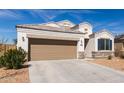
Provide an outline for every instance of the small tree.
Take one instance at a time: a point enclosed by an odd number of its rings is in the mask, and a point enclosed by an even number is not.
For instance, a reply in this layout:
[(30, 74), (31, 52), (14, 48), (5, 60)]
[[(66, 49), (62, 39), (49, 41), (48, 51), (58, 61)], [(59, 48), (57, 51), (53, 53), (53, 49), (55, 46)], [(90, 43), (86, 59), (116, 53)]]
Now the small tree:
[(9, 39), (7, 39), (3, 37), (3, 38), (0, 39), (0, 45), (1, 43), (0, 51), (5, 52), (6, 52), (6, 44), (8, 40)]
[(7, 39), (3, 37), (3, 38), (0, 39), (0, 44), (6, 44), (8, 40), (9, 39)]
[(16, 46), (17, 42), (17, 39), (13, 39), (13, 42)]

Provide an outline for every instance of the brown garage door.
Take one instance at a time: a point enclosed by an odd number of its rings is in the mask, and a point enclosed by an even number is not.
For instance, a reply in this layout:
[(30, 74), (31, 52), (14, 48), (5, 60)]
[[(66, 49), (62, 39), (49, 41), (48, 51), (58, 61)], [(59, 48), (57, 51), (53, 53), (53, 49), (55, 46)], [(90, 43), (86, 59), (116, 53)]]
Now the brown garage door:
[(53, 60), (60, 59), (71, 59), (76, 58), (77, 51), (76, 53), (77, 48), (76, 50), (77, 43), (76, 41), (72, 41), (60, 40), (54, 40), (48, 39), (50, 40), (46, 39), (36, 39), (30, 38), (29, 41), (29, 60), (50, 60), (55, 59)]

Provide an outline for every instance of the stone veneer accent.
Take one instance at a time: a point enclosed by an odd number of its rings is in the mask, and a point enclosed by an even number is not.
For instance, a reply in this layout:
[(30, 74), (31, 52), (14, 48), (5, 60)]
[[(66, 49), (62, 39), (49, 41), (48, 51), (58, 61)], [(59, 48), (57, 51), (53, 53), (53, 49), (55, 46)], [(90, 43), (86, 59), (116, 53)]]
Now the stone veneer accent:
[(114, 56), (114, 52), (108, 51), (100, 51), (96, 52), (92, 52), (92, 57), (94, 58), (107, 57), (111, 55), (112, 56)]
[(78, 52), (78, 59), (84, 59), (85, 57), (84, 52)]

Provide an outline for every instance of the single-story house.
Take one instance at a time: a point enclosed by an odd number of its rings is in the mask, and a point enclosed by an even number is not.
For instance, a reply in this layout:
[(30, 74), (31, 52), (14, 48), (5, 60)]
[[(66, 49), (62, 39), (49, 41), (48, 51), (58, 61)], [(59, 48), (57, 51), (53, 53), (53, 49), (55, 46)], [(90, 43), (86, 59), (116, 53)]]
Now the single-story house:
[(86, 22), (81, 23), (79, 24), (75, 24), (72, 22), (68, 20), (64, 20), (62, 21), (55, 22), (51, 22), (40, 24), (24, 24), (18, 25), (16, 26), (17, 32), (17, 47), (22, 47), (27, 53), (28, 51), (28, 60), (39, 60), (64, 59), (77, 59), (89, 57), (95, 57), (93, 58), (100, 57), (106, 57), (110, 55), (114, 56), (114, 35), (110, 32), (106, 30), (105, 29), (97, 32), (93, 33), (93, 27), (90, 23)]
[(124, 34), (120, 35), (117, 35), (115, 38), (115, 56), (122, 56), (120, 55), (124, 54)]

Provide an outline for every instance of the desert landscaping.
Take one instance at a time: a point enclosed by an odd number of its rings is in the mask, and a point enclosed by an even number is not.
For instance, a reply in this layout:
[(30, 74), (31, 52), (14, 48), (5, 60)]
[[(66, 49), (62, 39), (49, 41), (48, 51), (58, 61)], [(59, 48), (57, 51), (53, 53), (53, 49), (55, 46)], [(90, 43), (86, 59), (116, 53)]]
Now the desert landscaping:
[(0, 83), (29, 83), (30, 82), (29, 78), (28, 67), (23, 67), (25, 68), (17, 69), (12, 69), (0, 68)]
[[(28, 62), (26, 59), (25, 61), (27, 53), (23, 50), (24, 49), (18, 48), (17, 50), (16, 45), (12, 45), (2, 44), (0, 46), (0, 83), (27, 83), (31, 82), (30, 78), (29, 77), (29, 67)], [(92, 60), (87, 61), (89, 62), (100, 65), (114, 69), (120, 71), (124, 72), (124, 54), (119, 51), (120, 50), (120, 46), (118, 49), (118, 43), (115, 45), (117, 45), (115, 53), (115, 56), (114, 57), (112, 56), (111, 55), (106, 58), (95, 58)], [(116, 56), (118, 57), (115, 57)]]
[(110, 60), (106, 58), (103, 58), (95, 59), (92, 61), (90, 62), (94, 62), (93, 63), (101, 65), (112, 68), (113, 69), (120, 70), (118, 71), (123, 71), (124, 73), (124, 59), (117, 57), (115, 57), (111, 59)]
[(18, 51), (20, 50), (17, 50), (15, 45), (1, 44), (0, 47), (0, 83), (27, 83), (31, 81), (29, 79), (28, 66), (29, 68), (28, 63), (25, 59), (26, 53), (22, 50)]
[[(30, 82), (29, 75), (29, 70), (28, 66), (29, 68), (28, 63), (27, 61), (24, 65), (24, 67), (19, 69), (12, 69), (0, 68), (0, 83), (28, 83)], [(115, 57), (111, 59), (104, 58), (94, 59), (91, 61), (89, 61), (89, 62), (100, 65), (108, 67), (113, 69), (117, 69), (116, 70), (124, 72), (124, 60), (118, 57)]]

